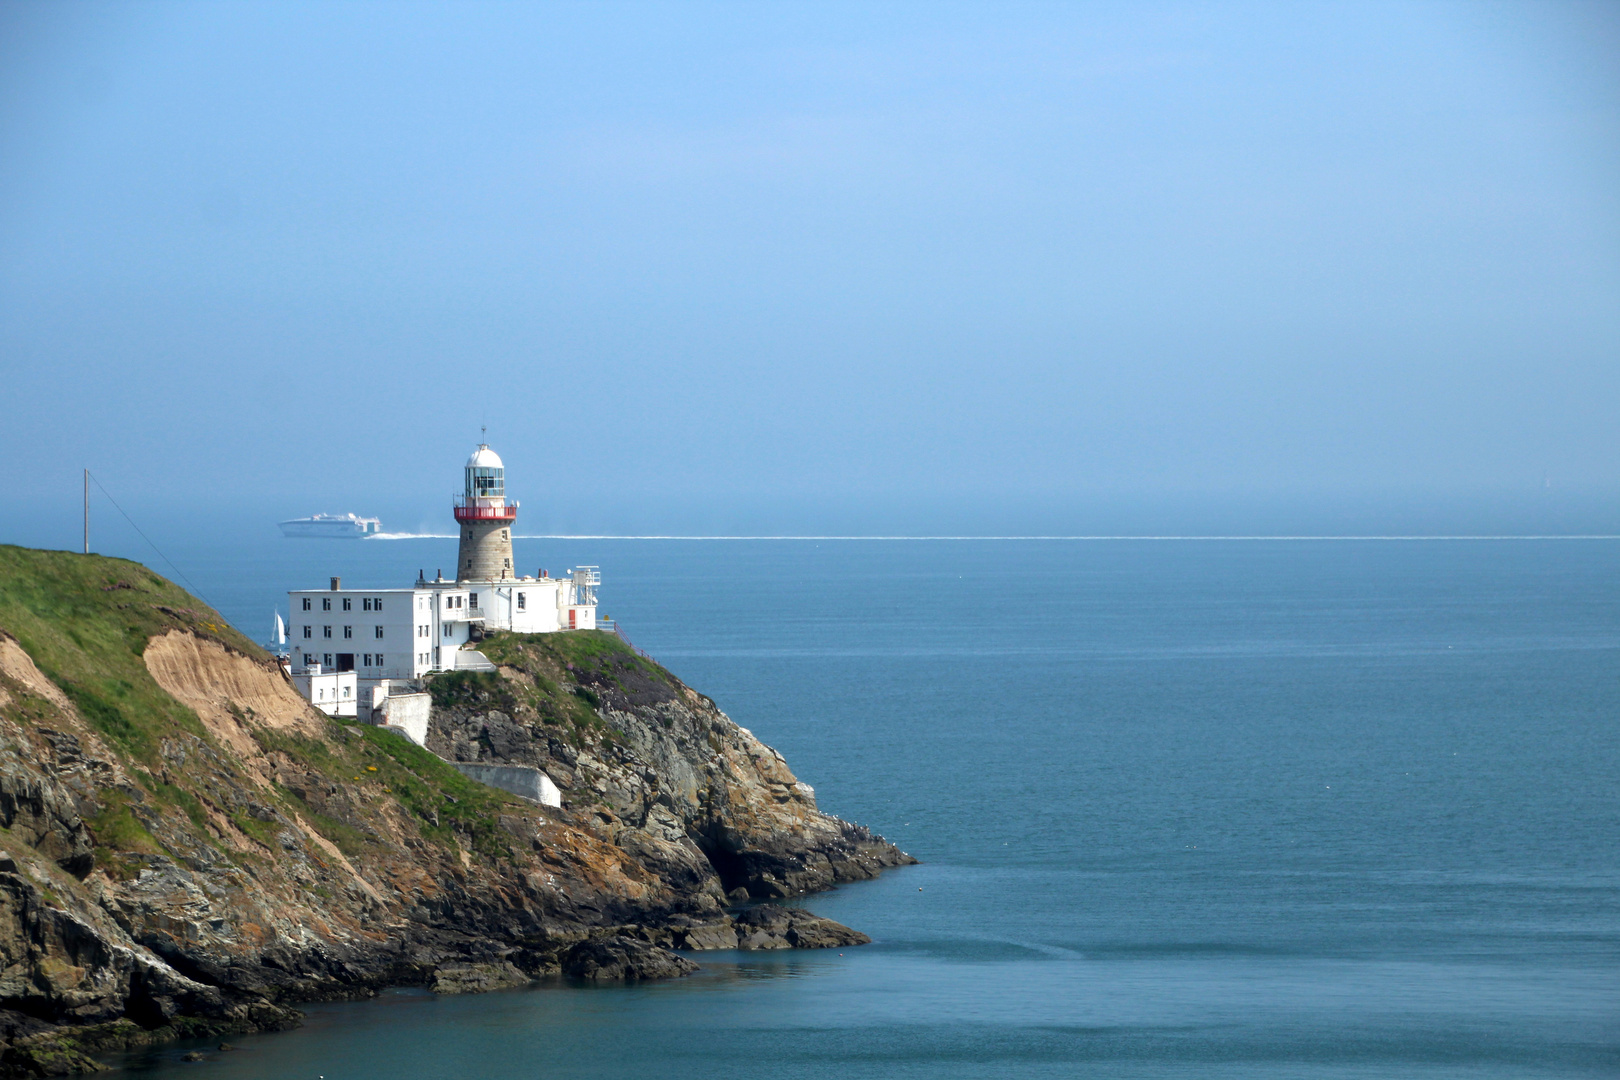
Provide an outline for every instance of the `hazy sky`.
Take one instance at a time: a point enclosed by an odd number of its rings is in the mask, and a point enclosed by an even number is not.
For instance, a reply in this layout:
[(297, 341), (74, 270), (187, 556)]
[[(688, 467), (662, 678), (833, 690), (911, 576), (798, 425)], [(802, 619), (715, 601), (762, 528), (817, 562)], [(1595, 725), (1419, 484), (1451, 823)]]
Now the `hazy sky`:
[(1620, 523), (1620, 7), (1553, 4), (996, 4), (973, 5), (5, 4), (0, 13), (0, 541), (9, 517), (75, 511), (82, 465), (145, 510), (204, 498), (263, 515), (355, 510), (410, 528), (439, 518), (483, 422), (535, 529), (1071, 530), (1209, 521), (1194, 507), (1353, 507), (1367, 529), (1443, 504), (1462, 528), (1509, 507), (1516, 522), (1594, 532)]

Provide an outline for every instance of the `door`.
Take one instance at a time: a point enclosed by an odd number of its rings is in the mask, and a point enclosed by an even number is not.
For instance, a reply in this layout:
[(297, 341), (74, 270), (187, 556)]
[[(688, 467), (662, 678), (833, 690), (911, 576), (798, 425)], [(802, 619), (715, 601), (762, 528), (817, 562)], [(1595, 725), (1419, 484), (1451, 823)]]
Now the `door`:
[(569, 629), (576, 629), (577, 625), (577, 610), (570, 607), (568, 615), (568, 623)]
[(347, 653), (336, 654), (337, 665), (336, 670), (340, 672), (346, 672), (355, 670), (355, 654)]

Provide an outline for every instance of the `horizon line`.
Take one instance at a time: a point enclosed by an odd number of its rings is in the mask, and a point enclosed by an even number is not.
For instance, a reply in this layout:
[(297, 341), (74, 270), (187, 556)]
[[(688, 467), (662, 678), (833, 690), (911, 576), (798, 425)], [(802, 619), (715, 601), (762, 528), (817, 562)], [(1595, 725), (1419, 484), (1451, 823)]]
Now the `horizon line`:
[[(1436, 535), (1414, 534), (1375, 535), (1367, 534), (1311, 534), (1163, 535), (735, 535), (712, 534), (694, 535), (667, 534), (514, 534), (512, 539), (577, 540), (715, 541), (1100, 541), (1391, 541), (1410, 542), (1443, 541), (1620, 540), (1620, 534), (1452, 534)], [(364, 538), (370, 540), (435, 539), (457, 539), (455, 534), (378, 533)]]

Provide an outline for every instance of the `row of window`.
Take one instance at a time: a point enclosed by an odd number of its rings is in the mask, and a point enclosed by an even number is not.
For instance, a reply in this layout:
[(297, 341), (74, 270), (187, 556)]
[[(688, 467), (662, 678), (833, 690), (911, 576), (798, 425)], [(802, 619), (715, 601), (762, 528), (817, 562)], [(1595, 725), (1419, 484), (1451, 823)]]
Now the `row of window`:
[[(362, 654), (362, 667), (386, 667), (384, 654)], [(324, 668), (331, 668), (333, 664), (333, 654), (323, 654), (321, 661)], [(303, 660), (306, 667), (317, 662), (315, 654), (307, 654), (303, 654)]]
[[(353, 639), (353, 626), (342, 626), (342, 637), (346, 639)], [(333, 638), (333, 625), (322, 626), (322, 638)], [(380, 639), (384, 637), (384, 627), (377, 624), (374, 628), (374, 637)], [(303, 638), (308, 639), (314, 636), (312, 626), (306, 625), (303, 628)]]
[[(479, 608), (478, 593), (474, 592), (465, 597), (446, 594), (443, 598), (443, 607), (447, 610), (468, 607), (475, 610)], [(363, 610), (381, 612), (383, 608), (383, 601), (381, 597), (367, 597), (362, 599)], [(516, 605), (519, 610), (526, 610), (526, 594), (519, 591), (516, 595)], [(321, 602), (321, 610), (332, 610), (332, 597), (322, 597)], [(352, 598), (341, 598), (341, 610), (352, 610)], [(302, 600), (302, 609), (306, 611), (312, 610), (313, 598), (305, 597)]]
[[(363, 610), (370, 611), (383, 611), (383, 601), (381, 597), (362, 597)], [(321, 610), (332, 610), (332, 597), (323, 597), (321, 601)], [(352, 609), (352, 598), (344, 597), (341, 601), (341, 609), (347, 611)], [(312, 610), (312, 598), (305, 596), (302, 600), (302, 610)]]
[[(475, 591), (465, 597), (446, 594), (443, 598), (443, 605), (446, 610), (467, 607), (475, 611), (479, 608), (478, 595)], [(362, 599), (363, 610), (379, 612), (383, 610), (383, 601), (381, 597), (367, 597)], [(519, 591), (516, 595), (516, 606), (518, 610), (526, 610), (526, 593)], [(322, 610), (332, 610), (332, 600), (329, 596), (321, 599)], [(302, 600), (302, 609), (306, 611), (312, 610), (312, 598), (305, 596)], [(351, 610), (352, 598), (341, 598), (342, 610)], [(349, 627), (345, 627), (344, 637), (353, 637)], [(304, 637), (312, 636), (310, 627), (306, 626)], [(376, 637), (382, 637), (382, 627), (376, 627)], [(331, 628), (327, 626), (324, 636), (331, 637)]]

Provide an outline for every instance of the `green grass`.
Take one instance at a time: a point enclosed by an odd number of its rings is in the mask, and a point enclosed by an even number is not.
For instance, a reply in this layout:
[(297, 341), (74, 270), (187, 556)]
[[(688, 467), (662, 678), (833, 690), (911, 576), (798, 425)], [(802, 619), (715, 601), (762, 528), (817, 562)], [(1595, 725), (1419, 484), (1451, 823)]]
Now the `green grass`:
[(136, 817), (129, 807), (128, 797), (119, 790), (101, 792), (102, 806), (98, 813), (84, 820), (93, 838), (95, 864), (117, 879), (126, 880), (136, 877), (145, 862), (138, 857), (143, 855), (166, 854), (165, 849)]
[(161, 737), (180, 732), (208, 738), (194, 713), (162, 691), (146, 670), (142, 657), (149, 638), (174, 629), (186, 630), (257, 658), (267, 654), (228, 625), (214, 610), (137, 563), (126, 560), (0, 545), (0, 628), (14, 636), (46, 676), (64, 691), (88, 722), (113, 743), (139, 761), (156, 765)]
[[(492, 662), (520, 669), (535, 681), (532, 689), (507, 680), (503, 688), (510, 706), (521, 700), (535, 709), (543, 721), (563, 728), (566, 738), (575, 746), (598, 740), (615, 743), (623, 734), (607, 725), (596, 712), (603, 704), (598, 690), (581, 682), (607, 683), (625, 691), (623, 676), (633, 671), (674, 688), (681, 685), (667, 670), (639, 655), (616, 634), (593, 630), (543, 634), (494, 633), (480, 644), (480, 649)], [(446, 696), (466, 692), (459, 687), (445, 690)]]
[[(319, 773), (351, 787), (359, 777), (358, 795), (363, 800), (390, 796), (412, 813), (424, 838), (455, 849), (458, 836), (476, 853), (493, 860), (512, 856), (498, 817), (528, 806), (514, 796), (471, 780), (436, 755), (401, 736), (378, 727), (362, 725), (354, 729), (361, 737), (346, 736), (334, 744), (281, 731), (258, 729), (253, 734), (265, 751), (280, 751)], [(313, 827), (347, 855), (364, 850), (373, 840), (358, 828), (315, 811), (290, 791), (280, 789), (283, 796)]]
[[(134, 779), (151, 794), (152, 809), (184, 814), (200, 837), (209, 835), (200, 793), (214, 802), (206, 777), (170, 767), (158, 753), (164, 738), (184, 733), (218, 747), (193, 712), (161, 690), (141, 658), (150, 638), (172, 630), (184, 630), (260, 660), (268, 656), (202, 602), (138, 564), (125, 560), (0, 545), (0, 629), (14, 636), (47, 677), (64, 691), (88, 722), (125, 758), (148, 768), (132, 770)], [(282, 751), (306, 768), (354, 791), (360, 823), (371, 812), (366, 803), (392, 796), (415, 816), (424, 837), (448, 848), (468, 846), (481, 857), (498, 860), (512, 855), (500, 815), (524, 812), (521, 800), (470, 780), (430, 752), (382, 729), (362, 725), (360, 738), (340, 734), (328, 740), (254, 727), (254, 734), (262, 749)], [(138, 872), (141, 855), (163, 854), (163, 847), (132, 812), (128, 797), (116, 791), (102, 791), (102, 810), (88, 822), (95, 839), (97, 862), (119, 877)], [(377, 842), (357, 824), (319, 813), (288, 790), (277, 787), (282, 810), (295, 811), (348, 855)], [(487, 673), (455, 673), (432, 680), (436, 702), (497, 694), (515, 685)], [(531, 693), (562, 703), (560, 715), (579, 725), (596, 719), (585, 703), (548, 681)], [(274, 852), (283, 826), (239, 811), (228, 814), (236, 826)], [(8, 714), (26, 723), (50, 716), (52, 708), (41, 699), (27, 697), (7, 706)]]
[(514, 701), (508, 681), (491, 672), (453, 671), (439, 674), (431, 679), (428, 688), (434, 707), (448, 708), (464, 704), (482, 704), (491, 703), (512, 705)]
[(419, 818), (423, 835), (450, 843), (456, 834), (466, 837), (472, 850), (490, 859), (510, 858), (512, 854), (498, 819), (501, 814), (527, 806), (516, 797), (471, 780), (436, 755), (401, 736), (377, 727), (362, 728), (367, 763), (378, 766), (377, 778), (397, 800)]
[(274, 820), (261, 820), (243, 811), (237, 810), (229, 815), (232, 822), (245, 834), (271, 851), (275, 851), (278, 846), (278, 835), (286, 827)]

